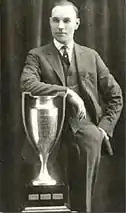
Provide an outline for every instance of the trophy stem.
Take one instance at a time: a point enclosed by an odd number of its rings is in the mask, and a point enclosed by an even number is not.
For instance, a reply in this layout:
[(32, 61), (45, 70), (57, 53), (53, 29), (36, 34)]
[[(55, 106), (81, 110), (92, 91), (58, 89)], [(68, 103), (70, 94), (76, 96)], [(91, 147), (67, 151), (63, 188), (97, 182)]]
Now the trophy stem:
[(39, 174), (35, 180), (33, 180), (33, 185), (56, 185), (56, 180), (52, 179), (48, 172), (47, 166), (48, 156), (50, 155), (46, 155), (46, 158), (44, 155), (40, 154), (39, 157), (40, 155), (41, 166)]

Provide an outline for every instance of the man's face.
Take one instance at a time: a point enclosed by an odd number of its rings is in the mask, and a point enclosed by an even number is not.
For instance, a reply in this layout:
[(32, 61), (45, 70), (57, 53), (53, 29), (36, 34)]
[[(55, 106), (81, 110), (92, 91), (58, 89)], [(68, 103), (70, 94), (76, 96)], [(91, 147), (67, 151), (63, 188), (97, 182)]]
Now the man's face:
[(52, 16), (50, 18), (50, 24), (52, 35), (55, 39), (61, 43), (66, 44), (67, 44), (72, 40), (73, 40), (74, 33), (76, 29), (78, 29), (80, 22), (79, 18), (76, 17), (76, 13), (73, 7), (71, 6), (57, 6), (52, 9)]

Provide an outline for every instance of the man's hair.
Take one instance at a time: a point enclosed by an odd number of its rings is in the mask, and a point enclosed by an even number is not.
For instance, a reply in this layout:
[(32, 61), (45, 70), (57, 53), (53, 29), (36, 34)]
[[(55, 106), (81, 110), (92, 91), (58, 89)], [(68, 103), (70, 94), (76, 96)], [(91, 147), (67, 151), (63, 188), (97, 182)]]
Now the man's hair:
[(74, 5), (75, 4), (71, 2), (66, 0), (58, 0), (60, 1), (55, 1), (52, 6), (51, 9), (51, 13), (53, 9), (53, 8), (57, 6), (72, 6), (75, 12), (77, 17), (79, 16), (79, 13), (78, 8)]

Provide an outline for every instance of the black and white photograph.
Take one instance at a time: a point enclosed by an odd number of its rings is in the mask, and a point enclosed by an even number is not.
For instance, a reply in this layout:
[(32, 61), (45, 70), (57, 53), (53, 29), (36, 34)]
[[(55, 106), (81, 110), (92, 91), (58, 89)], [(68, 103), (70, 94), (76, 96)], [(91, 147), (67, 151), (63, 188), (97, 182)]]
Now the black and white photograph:
[(125, 44), (125, 10), (126, 4), (125, 0), (0, 0), (0, 213), (76, 213), (125, 212), (125, 90), (126, 49)]

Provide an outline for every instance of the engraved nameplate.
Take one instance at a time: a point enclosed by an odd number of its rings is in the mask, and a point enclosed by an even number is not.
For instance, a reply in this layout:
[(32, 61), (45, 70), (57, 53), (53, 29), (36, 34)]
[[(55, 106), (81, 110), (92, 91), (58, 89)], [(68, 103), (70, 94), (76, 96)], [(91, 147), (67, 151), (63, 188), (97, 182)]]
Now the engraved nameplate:
[(51, 200), (51, 194), (40, 194), (40, 200)]
[(39, 200), (39, 194), (29, 194), (28, 196), (28, 200)]
[(52, 195), (52, 199), (56, 200), (60, 200), (63, 199), (63, 194), (61, 193), (55, 193)]

